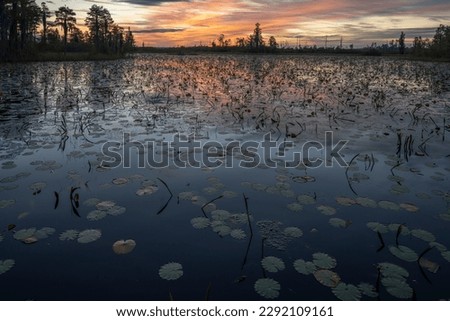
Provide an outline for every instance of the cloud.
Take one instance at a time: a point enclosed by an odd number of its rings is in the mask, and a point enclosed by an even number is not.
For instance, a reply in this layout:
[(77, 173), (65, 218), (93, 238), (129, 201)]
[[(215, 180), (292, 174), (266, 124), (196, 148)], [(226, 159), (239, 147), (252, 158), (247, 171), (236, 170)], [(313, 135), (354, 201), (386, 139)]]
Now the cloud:
[(190, 0), (113, 0), (113, 2), (123, 2), (132, 4), (136, 5), (145, 6), (157, 6), (162, 4), (163, 3), (183, 2), (190, 2)]
[(158, 28), (156, 29), (147, 29), (135, 30), (134, 33), (169, 33), (178, 32), (182, 32), (186, 30), (185, 28)]

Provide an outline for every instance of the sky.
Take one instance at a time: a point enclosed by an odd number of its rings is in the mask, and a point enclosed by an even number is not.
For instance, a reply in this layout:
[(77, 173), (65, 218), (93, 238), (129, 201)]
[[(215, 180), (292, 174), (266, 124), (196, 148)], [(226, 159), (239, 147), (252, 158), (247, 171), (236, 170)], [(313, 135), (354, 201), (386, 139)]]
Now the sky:
[(79, 27), (83, 26), (87, 11), (94, 4), (107, 8), (116, 23), (133, 31), (137, 45), (164, 47), (208, 45), (221, 34), (234, 43), (237, 37), (245, 37), (252, 33), (256, 22), (260, 23), (264, 38), (275, 37), (278, 43), (295, 47), (298, 43), (302, 46), (308, 45), (327, 46), (338, 46), (342, 37), (344, 48), (352, 44), (356, 47), (362, 47), (373, 43), (382, 44), (399, 37), (401, 31), (405, 32), (407, 44), (411, 43), (415, 36), (432, 37), (437, 27), (441, 24), (450, 25), (450, 1), (446, 0), (283, 0), (276, 1), (266, 0), (84, 0), (47, 0), (47, 4), (51, 11), (65, 5), (75, 10)]

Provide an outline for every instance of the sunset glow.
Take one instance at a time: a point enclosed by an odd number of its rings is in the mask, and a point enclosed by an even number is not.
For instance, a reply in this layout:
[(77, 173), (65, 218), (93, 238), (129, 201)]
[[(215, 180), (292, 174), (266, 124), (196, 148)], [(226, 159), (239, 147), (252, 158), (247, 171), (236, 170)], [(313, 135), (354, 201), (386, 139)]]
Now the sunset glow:
[(283, 0), (279, 1), (257, 0), (239, 0), (219, 1), (215, 0), (167, 1), (143, 0), (55, 0), (46, 2), (52, 11), (66, 4), (77, 12), (78, 25), (83, 26), (87, 11), (93, 4), (102, 5), (110, 11), (115, 21), (124, 27), (131, 27), (138, 45), (155, 46), (159, 47), (176, 46), (210, 45), (220, 34), (224, 34), (226, 39), (231, 39), (233, 44), (237, 37), (244, 37), (251, 33), (256, 22), (260, 22), (265, 38), (275, 36), (279, 43), (290, 46), (303, 45), (314, 45), (323, 46), (326, 38), (330, 46), (337, 46), (342, 36), (344, 48), (352, 43), (356, 46), (370, 45), (373, 41), (380, 44), (397, 38), (402, 30), (407, 34), (407, 43), (416, 36), (431, 37), (439, 24), (448, 24), (450, 20), (450, 2), (442, 0), (423, 1), (415, 0), (390, 0), (368, 1), (346, 0)]

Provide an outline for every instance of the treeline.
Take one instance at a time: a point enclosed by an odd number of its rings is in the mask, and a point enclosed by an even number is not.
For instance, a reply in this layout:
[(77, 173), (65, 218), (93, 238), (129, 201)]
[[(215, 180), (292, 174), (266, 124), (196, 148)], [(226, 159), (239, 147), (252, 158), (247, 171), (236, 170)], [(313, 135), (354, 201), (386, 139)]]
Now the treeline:
[(435, 34), (432, 39), (422, 39), (422, 37), (415, 37), (413, 42), (412, 53), (417, 56), (428, 57), (446, 58), (450, 59), (450, 26), (446, 25), (440, 25), (437, 29)]
[(119, 55), (131, 51), (135, 45), (133, 34), (129, 28), (127, 30), (115, 23), (109, 11), (102, 6), (94, 5), (89, 9), (84, 20), (87, 31), (83, 31), (77, 27), (77, 16), (73, 9), (63, 6), (52, 12), (44, 1), (39, 7), (35, 0), (0, 0), (0, 61), (28, 59), (41, 52), (92, 52)]

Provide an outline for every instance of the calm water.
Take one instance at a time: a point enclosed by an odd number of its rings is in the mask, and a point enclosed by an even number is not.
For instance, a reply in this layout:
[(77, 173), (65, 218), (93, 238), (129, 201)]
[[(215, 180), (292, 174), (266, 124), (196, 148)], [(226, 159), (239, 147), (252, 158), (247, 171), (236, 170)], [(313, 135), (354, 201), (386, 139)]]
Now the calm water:
[[(449, 187), (450, 155), (450, 65), (358, 57), (200, 56), (174, 56), (153, 55), (112, 62), (82, 62), (0, 65), (0, 300), (169, 300), (254, 300), (265, 299), (294, 300), (392, 300), (407, 299), (430, 300), (449, 299), (450, 261), (450, 191)], [(227, 161), (231, 168), (206, 166), (178, 168), (173, 159), (202, 158), (206, 150), (189, 147), (177, 151), (161, 149), (163, 142), (172, 142), (176, 133), (204, 144), (259, 142), (269, 132), (276, 145), (293, 142), (285, 156), (272, 149), (273, 169), (261, 164), (251, 169), (238, 165), (253, 158), (237, 149), (212, 150), (213, 160)], [(342, 167), (334, 160), (311, 169), (311, 162), (289, 167), (284, 163), (309, 140), (324, 144), (326, 131), (333, 132), (333, 142), (348, 140), (341, 153), (349, 167)], [(109, 150), (129, 152), (129, 168), (113, 167), (102, 149), (107, 142), (117, 142)], [(115, 241), (133, 239), (137, 246), (127, 254), (117, 255), (113, 249)], [(139, 160), (168, 158), (169, 167), (139, 166)], [(331, 152), (311, 148), (311, 159), (325, 159)], [(253, 151), (262, 160), (269, 157), (261, 148)], [(164, 265), (178, 262), (173, 272)], [(123, 134), (130, 135), (130, 142), (123, 143)]]

